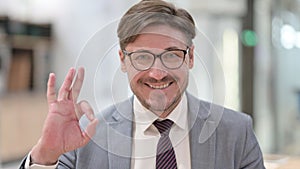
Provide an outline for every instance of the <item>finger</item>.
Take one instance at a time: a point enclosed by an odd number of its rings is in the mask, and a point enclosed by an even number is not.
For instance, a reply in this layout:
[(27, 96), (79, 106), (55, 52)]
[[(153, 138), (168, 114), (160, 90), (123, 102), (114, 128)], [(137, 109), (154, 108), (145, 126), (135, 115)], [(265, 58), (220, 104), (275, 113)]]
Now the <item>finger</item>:
[(94, 136), (96, 132), (96, 128), (99, 121), (97, 120), (99, 119), (95, 119), (89, 123), (86, 129), (83, 134), (84, 138), (85, 141), (83, 141), (87, 143), (93, 136)]
[(78, 113), (77, 116), (79, 120), (84, 113), (90, 121), (92, 121), (96, 118), (95, 117), (93, 109), (87, 101), (82, 101), (79, 103), (79, 107), (78, 112), (75, 113)]
[(84, 68), (82, 67), (81, 66), (78, 70), (78, 72), (76, 76), (76, 78), (73, 84), (71, 92), (71, 96), (74, 102), (75, 103), (76, 103), (81, 90), (84, 78)]
[(49, 104), (54, 102), (56, 101), (56, 97), (55, 84), (56, 78), (54, 73), (50, 73), (49, 76), (47, 86), (47, 100)]
[(69, 93), (70, 93), (70, 89), (72, 84), (73, 78), (74, 80), (75, 69), (73, 68), (71, 68), (66, 76), (64, 81), (59, 91), (58, 96), (58, 100), (64, 100), (68, 99)]

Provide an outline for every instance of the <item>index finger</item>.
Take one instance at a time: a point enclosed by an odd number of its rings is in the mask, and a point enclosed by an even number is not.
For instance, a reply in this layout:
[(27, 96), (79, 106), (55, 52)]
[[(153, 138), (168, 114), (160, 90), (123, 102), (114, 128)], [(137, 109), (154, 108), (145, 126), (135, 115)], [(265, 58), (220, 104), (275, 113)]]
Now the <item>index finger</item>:
[(54, 73), (51, 73), (50, 72), (49, 77), (47, 85), (47, 99), (48, 103), (52, 103), (56, 101), (56, 95), (55, 86), (55, 82), (56, 78)]
[(62, 85), (59, 90), (58, 94), (58, 98), (59, 102), (61, 100), (65, 100), (69, 99), (70, 91), (71, 87), (75, 74), (75, 70), (72, 66), (72, 68), (70, 68), (64, 80)]
[(79, 67), (78, 72), (76, 76), (76, 78), (74, 82), (71, 90), (73, 102), (76, 103), (81, 90), (84, 78), (84, 69), (83, 67)]

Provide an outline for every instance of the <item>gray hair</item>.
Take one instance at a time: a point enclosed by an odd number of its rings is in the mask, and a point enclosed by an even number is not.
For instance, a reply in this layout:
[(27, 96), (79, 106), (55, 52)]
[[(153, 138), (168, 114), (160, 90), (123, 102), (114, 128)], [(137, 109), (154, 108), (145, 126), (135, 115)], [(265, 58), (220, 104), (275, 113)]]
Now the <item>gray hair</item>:
[(123, 16), (118, 26), (117, 32), (119, 38), (120, 48), (123, 49), (130, 43), (135, 41), (135, 40), (139, 34), (144, 28), (148, 26), (159, 25), (167, 25), (177, 29), (182, 32), (186, 35), (188, 45), (192, 45), (192, 41), (194, 38), (196, 33), (195, 28), (195, 24), (193, 19), (191, 15), (185, 10), (180, 8), (176, 8), (173, 4), (166, 2), (162, 0), (143, 0), (131, 7)]

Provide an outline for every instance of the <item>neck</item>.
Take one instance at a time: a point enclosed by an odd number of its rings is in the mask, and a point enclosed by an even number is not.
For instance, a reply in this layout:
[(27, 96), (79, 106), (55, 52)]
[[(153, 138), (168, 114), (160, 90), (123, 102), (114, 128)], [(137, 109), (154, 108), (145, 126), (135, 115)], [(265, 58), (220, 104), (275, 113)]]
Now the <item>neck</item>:
[(176, 99), (174, 101), (170, 106), (165, 109), (161, 111), (162, 110), (151, 110), (150, 108), (150, 111), (154, 113), (156, 115), (161, 118), (164, 118), (168, 117), (177, 106), (180, 102), (182, 98), (182, 96), (181, 96)]

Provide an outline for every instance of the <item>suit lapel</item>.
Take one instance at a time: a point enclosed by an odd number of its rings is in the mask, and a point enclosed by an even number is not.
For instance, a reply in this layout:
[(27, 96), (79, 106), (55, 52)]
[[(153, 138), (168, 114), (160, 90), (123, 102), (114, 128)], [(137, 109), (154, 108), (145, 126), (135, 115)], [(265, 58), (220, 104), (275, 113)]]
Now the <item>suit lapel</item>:
[[(195, 98), (187, 93), (188, 101), (188, 106), (190, 134), (191, 160), (192, 168), (209, 169), (213, 169), (215, 164), (216, 130), (222, 116), (222, 111), (219, 107), (212, 104), (201, 101)], [(132, 134), (133, 108), (132, 104), (133, 100), (132, 98), (116, 106), (116, 110), (112, 116), (114, 120), (109, 122), (107, 130), (108, 138), (107, 136), (108, 147), (109, 169), (119, 169), (130, 168), (131, 164), (132, 146)]]
[(133, 121), (132, 99), (129, 100), (124, 102), (120, 104), (116, 105), (116, 111), (112, 113), (114, 114), (112, 116), (114, 120), (111, 123), (110, 121), (107, 130), (108, 137), (107, 138), (108, 146), (108, 150), (109, 168), (112, 169), (119, 169), (130, 168), (131, 163), (132, 141), (132, 119)]
[(189, 114), (190, 136), (191, 158), (191, 162), (192, 168), (209, 169), (213, 169), (215, 162), (216, 133), (215, 131), (222, 116), (222, 114), (219, 114), (223, 111), (216, 110), (217, 107), (213, 105), (199, 100), (188, 94)]

